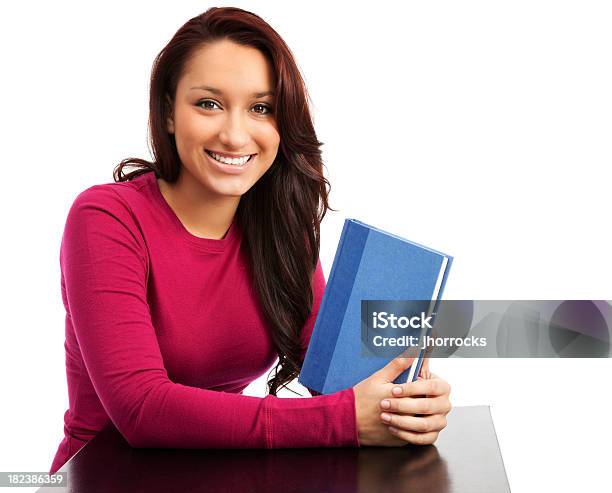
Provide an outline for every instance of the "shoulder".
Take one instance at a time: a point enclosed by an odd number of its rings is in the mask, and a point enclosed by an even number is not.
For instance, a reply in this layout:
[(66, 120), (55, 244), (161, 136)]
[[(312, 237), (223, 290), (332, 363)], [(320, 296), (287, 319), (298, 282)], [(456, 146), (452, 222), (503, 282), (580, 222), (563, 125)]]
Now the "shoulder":
[(154, 177), (145, 175), (142, 175), (131, 181), (121, 182), (113, 182), (94, 185), (84, 190), (77, 195), (73, 202), (71, 209), (91, 208), (99, 208), (100, 210), (119, 211), (134, 211), (145, 195), (142, 190), (148, 186)]
[(124, 238), (128, 236), (140, 246), (144, 246), (139, 216), (142, 209), (147, 206), (148, 194), (143, 190), (155, 176), (142, 175), (131, 181), (125, 182), (116, 182), (94, 185), (80, 192), (73, 201), (67, 216), (64, 232), (64, 237), (77, 238), (81, 240), (95, 237), (97, 241), (107, 238)]
[(82, 214), (86, 211), (90, 214), (109, 214), (114, 215), (119, 219), (131, 218), (135, 223), (140, 210), (150, 207), (150, 195), (148, 188), (155, 179), (155, 175), (152, 171), (139, 176), (130, 181), (105, 183), (91, 186), (78, 194), (73, 201), (68, 214), (68, 219), (75, 215)]

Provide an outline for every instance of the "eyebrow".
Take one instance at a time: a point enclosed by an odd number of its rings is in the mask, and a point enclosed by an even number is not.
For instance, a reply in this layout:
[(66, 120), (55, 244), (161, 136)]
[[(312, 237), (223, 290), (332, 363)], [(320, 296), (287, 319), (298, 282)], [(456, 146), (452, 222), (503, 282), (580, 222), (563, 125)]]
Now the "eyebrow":
[[(191, 90), (198, 89), (205, 90), (217, 95), (222, 95), (223, 93), (221, 90), (213, 87), (207, 86), (195, 86), (190, 88)], [(267, 96), (274, 96), (274, 92), (272, 91), (263, 91), (259, 92), (252, 93), (252, 97), (257, 98), (261, 98)]]

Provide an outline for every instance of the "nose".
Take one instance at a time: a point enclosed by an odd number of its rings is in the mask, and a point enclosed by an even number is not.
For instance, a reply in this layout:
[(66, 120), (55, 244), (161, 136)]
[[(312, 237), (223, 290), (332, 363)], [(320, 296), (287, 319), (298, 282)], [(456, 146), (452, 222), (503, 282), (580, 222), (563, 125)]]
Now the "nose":
[(250, 139), (250, 135), (248, 129), (248, 124), (245, 120), (245, 117), (241, 111), (232, 111), (226, 113), (226, 117), (221, 127), (219, 134), (219, 139), (221, 143), (229, 149), (239, 150), (247, 145)]

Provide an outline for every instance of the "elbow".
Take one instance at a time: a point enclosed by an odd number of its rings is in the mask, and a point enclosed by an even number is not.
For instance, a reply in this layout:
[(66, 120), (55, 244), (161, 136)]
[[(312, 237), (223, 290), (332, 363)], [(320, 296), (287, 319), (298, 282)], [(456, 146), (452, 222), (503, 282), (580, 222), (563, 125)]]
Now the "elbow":
[(161, 423), (155, 410), (159, 409), (159, 404), (160, 400), (167, 389), (167, 382), (162, 382), (161, 385), (152, 386), (140, 395), (138, 399), (132, 401), (131, 405), (117, 413), (125, 418), (117, 421), (117, 428), (128, 444), (133, 448), (152, 448), (160, 446), (160, 430), (163, 426), (163, 419)]
[(155, 438), (151, 430), (157, 428), (156, 423), (151, 422), (149, 417), (150, 409), (150, 397), (156, 394), (151, 392), (154, 389), (150, 389), (137, 400), (133, 402), (129, 409), (119, 413), (125, 418), (118, 420), (116, 427), (130, 447), (135, 448), (148, 448), (155, 447)]
[(130, 446), (130, 447), (138, 449), (139, 448), (147, 448), (149, 447), (147, 438), (143, 434), (139, 432), (133, 431), (128, 432), (122, 432), (123, 437)]
[(132, 425), (118, 423), (116, 426), (117, 431), (121, 434), (125, 441), (133, 448), (151, 448), (151, 442), (150, 438), (144, 429), (136, 427)]
[(151, 448), (165, 448), (170, 446), (162, 431), (158, 429), (158, 427), (149, 424), (144, 426), (140, 426), (122, 431), (121, 433), (126, 441), (131, 447), (136, 449)]
[(142, 434), (134, 430), (120, 430), (123, 437), (130, 447), (135, 448), (144, 448), (144, 442)]

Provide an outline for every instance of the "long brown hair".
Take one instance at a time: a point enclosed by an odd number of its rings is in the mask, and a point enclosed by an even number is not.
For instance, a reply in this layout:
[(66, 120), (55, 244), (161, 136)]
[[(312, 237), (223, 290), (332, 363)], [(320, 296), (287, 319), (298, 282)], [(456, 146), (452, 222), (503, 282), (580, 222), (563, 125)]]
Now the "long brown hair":
[[(273, 165), (241, 199), (237, 212), (237, 221), (249, 252), (253, 282), (268, 323), (272, 330), (271, 334), (279, 359), (272, 378), (268, 382), (269, 393), (273, 395), (297, 376), (301, 368), (301, 331), (312, 309), (313, 299), (311, 280), (318, 260), (320, 245), (320, 223), (328, 209), (329, 183), (322, 173), (321, 144), (317, 139), (309, 109), (307, 90), (291, 51), (276, 31), (257, 15), (237, 8), (212, 8), (183, 25), (155, 59), (150, 80), (149, 125), (150, 144), (154, 158), (153, 162), (138, 158), (126, 158), (117, 165), (113, 174), (115, 181), (126, 181), (151, 170), (170, 184), (178, 179), (181, 165), (173, 135), (167, 132), (165, 123), (171, 109), (166, 101), (166, 94), (174, 101), (177, 85), (186, 61), (195, 50), (211, 42), (227, 39), (239, 44), (256, 48), (266, 56), (275, 74), (275, 114), (280, 136), (279, 150)], [(126, 165), (137, 169), (125, 174)]]

